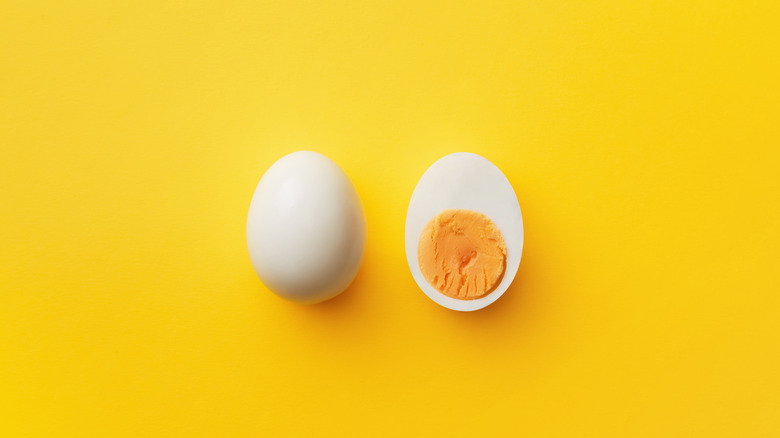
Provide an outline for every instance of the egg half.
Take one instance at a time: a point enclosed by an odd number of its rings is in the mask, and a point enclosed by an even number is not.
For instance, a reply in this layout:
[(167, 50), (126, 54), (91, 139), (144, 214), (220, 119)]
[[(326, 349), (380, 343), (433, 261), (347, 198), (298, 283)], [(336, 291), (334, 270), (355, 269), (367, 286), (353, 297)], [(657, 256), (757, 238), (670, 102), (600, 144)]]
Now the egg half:
[(355, 188), (347, 176), (337, 164), (324, 155), (310, 151), (298, 151), (282, 157), (265, 172), (256, 188), (249, 207), (246, 230), (247, 245), (251, 262), (261, 280), (271, 291), (284, 298), (301, 303), (317, 303), (331, 298), (342, 292), (354, 280), (362, 261), (366, 246), (366, 220), (362, 204)]
[[(421, 177), (415, 188), (410, 201), (405, 224), (405, 244), (407, 260), (412, 275), (421, 290), (435, 302), (449, 309), (461, 311), (474, 311), (490, 305), (503, 295), (514, 279), (520, 263), (524, 238), (523, 220), (518, 200), (510, 183), (503, 173), (490, 161), (473, 153), (460, 152), (448, 155), (435, 162)], [(453, 278), (433, 280), (433, 274), (423, 271), (421, 264), (426, 264), (426, 251), (440, 250), (439, 246), (450, 245), (449, 250), (457, 251), (460, 243), (482, 238), (482, 245), (492, 245), (490, 253), (477, 250), (461, 256), (456, 260), (463, 275), (463, 267), (472, 268), (478, 263), (503, 267), (500, 275), (485, 273), (484, 267), (479, 272), (479, 287), (484, 280), (488, 293), (467, 300), (465, 292), (460, 299), (445, 289), (445, 283), (451, 285)], [(456, 228), (462, 240), (428, 242), (432, 235), (441, 236), (445, 231)], [(458, 279), (454, 271), (455, 281), (462, 281), (464, 291), (472, 280), (477, 284), (477, 279), (468, 278), (465, 274)], [(461, 228), (471, 226), (483, 226), (470, 235)], [(461, 222), (448, 222), (454, 218)], [(452, 271), (445, 265), (444, 271)], [(494, 280), (496, 284), (491, 284), (488, 280)]]

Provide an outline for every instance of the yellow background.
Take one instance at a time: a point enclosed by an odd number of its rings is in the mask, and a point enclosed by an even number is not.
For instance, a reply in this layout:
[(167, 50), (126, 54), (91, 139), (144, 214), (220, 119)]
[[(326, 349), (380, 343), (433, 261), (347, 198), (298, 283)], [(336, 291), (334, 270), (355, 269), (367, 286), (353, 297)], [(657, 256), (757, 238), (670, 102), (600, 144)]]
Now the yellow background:
[[(286, 435), (483, 436), (487, 433), (535, 436), (780, 436), (780, 109), (780, 9), (777, 2), (706, 1), (336, 2), (249, 1), (37, 2), (3, 0), (0, 23), (0, 436), (277, 436)], [(478, 152), (499, 166), (515, 187), (525, 218), (525, 250), (516, 282), (503, 298), (483, 311), (464, 315), (437, 306), (416, 287), (404, 259), (403, 230), (407, 205), (418, 178), (437, 158), (454, 151)], [(368, 218), (368, 254), (352, 288), (327, 304), (305, 307), (278, 299), (263, 287), (251, 268), (245, 246), (245, 219), (252, 193), (262, 173), (279, 157), (299, 149), (316, 149), (338, 162), (357, 186)]]

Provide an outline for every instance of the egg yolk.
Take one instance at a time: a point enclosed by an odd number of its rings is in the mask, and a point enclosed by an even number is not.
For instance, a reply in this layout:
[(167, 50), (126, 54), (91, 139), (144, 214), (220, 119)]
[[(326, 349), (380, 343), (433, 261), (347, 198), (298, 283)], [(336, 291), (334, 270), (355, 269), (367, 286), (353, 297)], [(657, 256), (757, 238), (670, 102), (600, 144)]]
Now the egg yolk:
[(443, 211), (429, 222), (424, 229), (418, 245), (418, 262), (422, 273), (426, 280), (440, 292), (453, 298), (468, 300), (480, 298), (493, 291), (500, 282), (505, 270), (507, 250), (502, 235), (493, 222), (483, 214), (474, 211), (453, 209)]

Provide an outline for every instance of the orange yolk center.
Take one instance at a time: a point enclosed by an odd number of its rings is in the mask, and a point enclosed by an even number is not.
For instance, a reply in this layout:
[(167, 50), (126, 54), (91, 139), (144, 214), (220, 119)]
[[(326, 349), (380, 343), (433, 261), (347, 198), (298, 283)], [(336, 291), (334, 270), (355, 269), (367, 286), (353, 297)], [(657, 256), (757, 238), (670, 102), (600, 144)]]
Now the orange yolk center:
[(422, 273), (426, 280), (440, 292), (453, 298), (468, 300), (480, 298), (493, 291), (500, 282), (505, 270), (506, 260), (506, 246), (500, 231), (489, 218), (478, 212), (467, 210), (445, 210), (431, 220), (424, 229), (418, 245), (418, 262)]

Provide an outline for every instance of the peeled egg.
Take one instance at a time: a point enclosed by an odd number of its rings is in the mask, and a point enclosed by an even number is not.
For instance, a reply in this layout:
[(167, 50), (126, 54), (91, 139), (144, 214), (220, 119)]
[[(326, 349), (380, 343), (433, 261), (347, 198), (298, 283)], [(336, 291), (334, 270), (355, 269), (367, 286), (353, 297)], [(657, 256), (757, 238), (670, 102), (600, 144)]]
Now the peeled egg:
[[(524, 237), (522, 216), (518, 200), (510, 183), (503, 173), (490, 161), (476, 154), (461, 152), (447, 155), (436, 162), (423, 174), (415, 188), (410, 201), (405, 224), (405, 244), (407, 261), (413, 277), (424, 293), (435, 302), (452, 310), (469, 311), (481, 309), (495, 302), (507, 289), (515, 278), (521, 259)], [(432, 262), (441, 264), (431, 268)], [(438, 254), (447, 251), (452, 254)]]
[(255, 271), (267, 288), (283, 298), (302, 303), (316, 303), (332, 298), (346, 289), (356, 276), (366, 249), (366, 220), (362, 204), (353, 184), (339, 166), (324, 155), (309, 151), (298, 151), (282, 157), (267, 170), (258, 183), (250, 204), (247, 221), (247, 243), (250, 259)]

